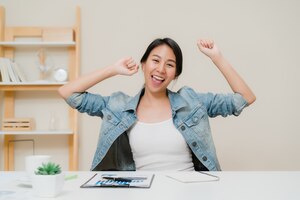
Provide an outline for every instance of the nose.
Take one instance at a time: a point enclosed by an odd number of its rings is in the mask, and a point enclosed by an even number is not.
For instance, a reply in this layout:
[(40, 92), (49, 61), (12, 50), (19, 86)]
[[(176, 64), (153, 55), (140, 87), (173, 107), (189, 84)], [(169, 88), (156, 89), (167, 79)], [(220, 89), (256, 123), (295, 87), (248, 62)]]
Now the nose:
[(161, 73), (165, 73), (165, 67), (164, 63), (160, 63), (157, 67), (157, 71)]

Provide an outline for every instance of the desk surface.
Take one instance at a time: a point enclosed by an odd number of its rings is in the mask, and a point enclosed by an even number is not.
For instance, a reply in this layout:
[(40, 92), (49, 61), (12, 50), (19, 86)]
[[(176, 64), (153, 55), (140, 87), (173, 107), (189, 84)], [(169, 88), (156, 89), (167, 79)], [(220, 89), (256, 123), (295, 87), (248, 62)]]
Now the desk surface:
[[(163, 199), (178, 200), (186, 199), (191, 200), (195, 199), (212, 200), (284, 200), (300, 200), (300, 171), (284, 172), (230, 172), (224, 171), (222, 172), (209, 172), (212, 174), (220, 177), (219, 181), (212, 182), (182, 183), (177, 181), (166, 176), (167, 173), (161, 172), (156, 173), (152, 185), (150, 189), (132, 188), (80, 188), (80, 186), (92, 176), (96, 172), (68, 172), (67, 175), (71, 175), (78, 174), (77, 178), (65, 181), (63, 192), (54, 199), (75, 200), (111, 199), (134, 200), (152, 199), (156, 200)], [(22, 184), (17, 180), (19, 176), (24, 176), (24, 172), (0, 172), (0, 200), (5, 199), (20, 199), (24, 200), (29, 199), (40, 199), (32, 196), (32, 188)], [(11, 195), (15, 191), (15, 196)]]

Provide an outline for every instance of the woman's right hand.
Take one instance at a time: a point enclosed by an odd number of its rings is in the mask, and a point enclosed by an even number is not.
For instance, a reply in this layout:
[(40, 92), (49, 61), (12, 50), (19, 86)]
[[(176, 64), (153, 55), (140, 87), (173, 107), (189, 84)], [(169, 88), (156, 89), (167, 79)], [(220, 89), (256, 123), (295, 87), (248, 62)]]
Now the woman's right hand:
[(132, 57), (124, 57), (118, 61), (114, 64), (107, 67), (98, 69), (87, 74), (81, 76), (74, 80), (70, 81), (66, 84), (59, 88), (59, 94), (65, 99), (66, 99), (71, 95), (76, 92), (83, 92), (90, 88), (106, 79), (116, 75), (125, 75), (130, 76), (138, 72), (139, 67)]
[(125, 75), (130, 76), (138, 72), (139, 66), (134, 60), (132, 57), (124, 57), (118, 61), (112, 66), (114, 71), (118, 74), (121, 75)]

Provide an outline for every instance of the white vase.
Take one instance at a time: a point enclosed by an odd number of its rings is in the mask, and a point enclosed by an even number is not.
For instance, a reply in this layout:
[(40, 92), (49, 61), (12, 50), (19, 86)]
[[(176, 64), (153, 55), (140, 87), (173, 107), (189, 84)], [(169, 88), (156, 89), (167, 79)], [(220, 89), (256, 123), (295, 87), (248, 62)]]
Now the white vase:
[(64, 175), (62, 172), (61, 174), (51, 175), (34, 175), (32, 180), (33, 194), (40, 197), (55, 197), (62, 191), (64, 183)]

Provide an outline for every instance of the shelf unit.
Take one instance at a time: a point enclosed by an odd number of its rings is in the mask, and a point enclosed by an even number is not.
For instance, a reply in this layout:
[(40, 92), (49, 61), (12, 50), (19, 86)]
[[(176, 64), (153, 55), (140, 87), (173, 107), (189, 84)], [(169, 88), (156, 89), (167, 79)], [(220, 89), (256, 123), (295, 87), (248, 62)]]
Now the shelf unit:
[(45, 47), (71, 47), (76, 45), (76, 43), (71, 41), (67, 42), (53, 42), (35, 41), (31, 42), (23, 41), (17, 41), (13, 42), (9, 41), (10, 42), (2, 42), (4, 41), (0, 42), (0, 45), (6, 47), (23, 47), (21, 46), (28, 47), (40, 46)]
[[(73, 41), (63, 41), (63, 39), (59, 38), (55, 41), (17, 41), (16, 39), (20, 37), (33, 38), (42, 38), (44, 29), (49, 29), (49, 27), (9, 27), (5, 25), (5, 8), (0, 5), (0, 57), (4, 57), (14, 59), (15, 51), (24, 47), (29, 48), (41, 47), (42, 48), (65, 48), (68, 53), (68, 79), (71, 80), (77, 77), (79, 73), (80, 53), (80, 8), (76, 7), (76, 24), (71, 28), (73, 36)], [(68, 137), (69, 161), (69, 171), (78, 170), (78, 114), (71, 108), (69, 108), (69, 130), (44, 130), (22, 131), (10, 131), (0, 130), (0, 135), (4, 135), (4, 170), (10, 171), (14, 169), (14, 144), (9, 142), (15, 140), (15, 137), (19, 135), (24, 135), (28, 136), (33, 135), (37, 136), (48, 135), (46, 136), (65, 135)], [(3, 101), (1, 99), (1, 104), (3, 103), (3, 111), (1, 111), (3, 119), (11, 118), (15, 118), (15, 107), (16, 93), (20, 91), (38, 91), (57, 92), (58, 88), (66, 82), (42, 82), (34, 81), (32, 82), (7, 82), (9, 83), (0, 82), (0, 90), (3, 94)], [(57, 30), (62, 27), (50, 27), (51, 28), (57, 28)]]
[(73, 131), (71, 130), (60, 130), (56, 131), (42, 130), (36, 130), (32, 131), (7, 131), (3, 132), (5, 131), (0, 131), (0, 134), (15, 135), (72, 135), (73, 133)]
[(0, 83), (0, 90), (3, 91), (56, 91), (58, 88), (59, 87), (66, 83), (65, 82), (59, 83), (39, 83), (31, 82), (21, 83), (23, 82), (17, 83), (13, 83)]

